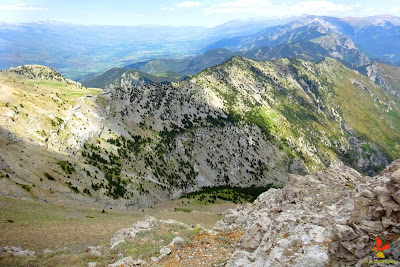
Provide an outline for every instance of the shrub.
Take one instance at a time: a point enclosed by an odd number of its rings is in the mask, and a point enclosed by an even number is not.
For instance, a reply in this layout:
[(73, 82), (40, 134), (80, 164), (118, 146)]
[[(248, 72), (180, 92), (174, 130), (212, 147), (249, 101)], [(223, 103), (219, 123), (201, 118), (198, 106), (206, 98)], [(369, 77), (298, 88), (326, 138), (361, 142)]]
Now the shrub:
[(48, 173), (44, 173), (44, 176), (49, 180), (55, 181), (54, 180), (56, 179), (53, 177)]
[(57, 163), (62, 169), (63, 170), (67, 173), (65, 174), (72, 174), (73, 170), (74, 172), (75, 170), (72, 165), (72, 164), (67, 161), (58, 161)]

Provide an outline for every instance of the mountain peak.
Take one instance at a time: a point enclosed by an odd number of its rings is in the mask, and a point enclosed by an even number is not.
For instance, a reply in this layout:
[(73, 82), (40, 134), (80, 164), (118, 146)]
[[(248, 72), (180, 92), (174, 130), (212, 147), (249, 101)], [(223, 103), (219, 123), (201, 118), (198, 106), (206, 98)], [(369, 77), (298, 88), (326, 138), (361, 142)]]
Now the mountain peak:
[(51, 75), (57, 77), (61, 77), (62, 75), (53, 69), (49, 67), (41, 65), (23, 65), (18, 67), (10, 68), (9, 70), (10, 72), (14, 72), (23, 75), (32, 79), (39, 79), (44, 76), (49, 76)]
[(400, 17), (395, 16), (386, 14), (382, 14), (382, 15), (371, 16), (362, 18), (352, 17), (343, 18), (343, 21), (345, 21), (352, 25), (357, 27), (360, 28), (371, 25), (378, 26), (384, 26), (388, 23), (390, 23), (396, 26), (400, 26)]
[(23, 65), (17, 67), (11, 68), (7, 71), (12, 72), (24, 76), (29, 79), (34, 80), (45, 80), (62, 82), (79, 87), (84, 87), (79, 83), (66, 78), (61, 74), (55, 70), (49, 67), (41, 65)]

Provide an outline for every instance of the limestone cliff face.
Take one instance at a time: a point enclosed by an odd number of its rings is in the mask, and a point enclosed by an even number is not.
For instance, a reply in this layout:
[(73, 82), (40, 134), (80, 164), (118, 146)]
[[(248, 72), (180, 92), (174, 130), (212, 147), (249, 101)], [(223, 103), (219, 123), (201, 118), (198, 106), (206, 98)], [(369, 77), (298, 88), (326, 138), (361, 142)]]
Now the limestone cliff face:
[(400, 242), (400, 198), (400, 159), (390, 165), (380, 174), (374, 177), (364, 177), (354, 170), (342, 165), (335, 165), (324, 171), (305, 176), (290, 175), (283, 189), (272, 189), (261, 195), (253, 204), (226, 211), (223, 215), (223, 219), (217, 223), (216, 228), (223, 229), (243, 228), (247, 232), (239, 242), (238, 248), (233, 254), (228, 262), (227, 266), (321, 266), (352, 265), (363, 266), (364, 261), (377, 259), (376, 253), (371, 250), (375, 245), (376, 237), (380, 237), (385, 242), (391, 242), (390, 249), (385, 251), (386, 259), (399, 260)]

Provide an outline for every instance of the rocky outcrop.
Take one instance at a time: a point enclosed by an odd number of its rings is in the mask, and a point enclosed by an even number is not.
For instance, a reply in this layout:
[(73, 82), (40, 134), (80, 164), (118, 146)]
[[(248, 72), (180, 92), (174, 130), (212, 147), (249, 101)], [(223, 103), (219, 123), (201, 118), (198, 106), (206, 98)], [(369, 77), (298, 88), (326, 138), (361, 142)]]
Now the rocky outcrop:
[(398, 260), (400, 239), (400, 159), (387, 166), (385, 171), (374, 177), (364, 177), (351, 168), (341, 165), (331, 166), (328, 170), (305, 176), (290, 175), (283, 189), (272, 189), (261, 195), (253, 204), (226, 211), (223, 215), (223, 219), (217, 223), (216, 228), (221, 229), (245, 228), (247, 232), (240, 241), (237, 249), (228, 261), (227, 266), (304, 266), (363, 265), (365, 261), (377, 259), (376, 254), (372, 249), (375, 245), (376, 237), (380, 237), (384, 242), (392, 242), (390, 249), (384, 251), (387, 259)]
[[(152, 217), (147, 217), (145, 221), (139, 221), (129, 228), (123, 229), (117, 232), (111, 240), (111, 250), (119, 253), (118, 258), (110, 266), (119, 266), (123, 264), (126, 266), (134, 266), (138, 265), (143, 266), (222, 266), (225, 261), (234, 250), (236, 244), (244, 233), (236, 230), (228, 232), (209, 230), (199, 226), (200, 225), (190, 227), (180, 222), (172, 220), (158, 220)], [(151, 248), (153, 253), (142, 254), (136, 253), (136, 258), (129, 251), (140, 250), (142, 246), (147, 249)], [(123, 247), (131, 249), (124, 251)]]
[(335, 236), (337, 240), (331, 244), (330, 251), (333, 254), (342, 262), (353, 262), (357, 261), (361, 264), (366, 260), (373, 260), (375, 255), (371, 254), (371, 247), (375, 246), (375, 241), (376, 237), (384, 238), (385, 240), (393, 243), (389, 250), (384, 252), (387, 258), (399, 259), (399, 254), (398, 250), (400, 242), (400, 161), (398, 160), (386, 168), (384, 172), (377, 176), (367, 180), (367, 183), (359, 185), (354, 196), (354, 207), (349, 218), (344, 225), (353, 234), (341, 236), (341, 231), (337, 231)]
[(90, 246), (88, 247), (83, 251), (89, 254), (90, 256), (95, 257), (102, 257), (102, 252), (99, 250), (101, 249), (100, 246)]
[[(140, 221), (136, 223), (131, 227), (122, 229), (115, 233), (113, 237), (110, 242), (111, 248), (112, 250), (120, 244), (126, 242), (134, 242), (137, 234), (140, 233), (153, 230), (156, 228), (159, 228), (164, 225), (177, 225), (186, 228), (190, 227), (178, 221), (172, 220), (166, 220), (168, 221), (158, 220), (149, 216), (144, 221)], [(178, 242), (176, 239), (173, 243)]]
[(35, 256), (36, 253), (34, 251), (28, 250), (23, 250), (22, 248), (13, 246), (5, 246), (7, 247), (0, 248), (0, 255), (4, 254), (14, 256), (14, 257), (18, 257)]
[(388, 75), (383, 69), (377, 62), (375, 62), (370, 65), (366, 67), (367, 75), (371, 80), (380, 85), (388, 92), (394, 95), (398, 98), (400, 98), (400, 93), (399, 93), (385, 80), (389, 77), (386, 76)]

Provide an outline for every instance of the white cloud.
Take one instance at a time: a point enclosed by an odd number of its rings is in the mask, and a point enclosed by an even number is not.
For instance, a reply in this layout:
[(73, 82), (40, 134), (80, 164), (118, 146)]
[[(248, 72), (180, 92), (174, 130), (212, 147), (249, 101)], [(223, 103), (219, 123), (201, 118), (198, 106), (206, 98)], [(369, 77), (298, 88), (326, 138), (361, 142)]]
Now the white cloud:
[(363, 9), (364, 13), (374, 13), (375, 12), (375, 8), (367, 8)]
[(195, 1), (184, 1), (186, 2), (177, 3), (177, 6), (180, 7), (193, 7), (202, 5), (199, 3), (201, 2)]
[(175, 9), (176, 8), (168, 7), (164, 7), (160, 9), (163, 11), (174, 11)]
[(236, 1), (228, 2), (212, 5), (211, 7), (207, 8), (207, 12), (210, 13), (228, 13), (253, 12), (259, 10), (263, 10), (271, 6), (273, 4), (269, 1), (259, 0), (238, 0)]
[(37, 7), (31, 6), (27, 6), (26, 4), (20, 3), (22, 4), (6, 5), (0, 5), (0, 10), (4, 10), (13, 11), (17, 10), (22, 11), (41, 11), (48, 10), (48, 8)]
[(295, 16), (304, 14), (323, 15), (335, 14), (338, 15), (349, 15), (357, 9), (355, 4), (351, 5), (337, 4), (333, 2), (323, 0), (319, 1), (306, 1), (286, 3), (278, 3), (267, 0), (237, 0), (233, 1), (212, 5), (206, 9), (206, 12), (210, 14), (222, 13), (227, 14), (234, 14), (232, 13), (259, 15), (273, 17), (278, 17)]

